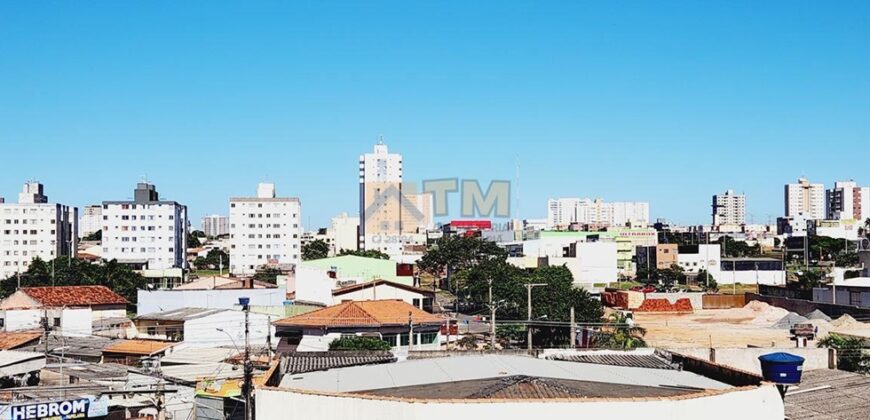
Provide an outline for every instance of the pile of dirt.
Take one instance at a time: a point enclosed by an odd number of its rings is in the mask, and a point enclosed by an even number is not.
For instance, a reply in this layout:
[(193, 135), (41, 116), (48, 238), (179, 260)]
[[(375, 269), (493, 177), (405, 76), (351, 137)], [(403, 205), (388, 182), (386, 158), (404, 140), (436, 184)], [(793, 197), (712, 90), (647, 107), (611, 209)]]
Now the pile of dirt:
[(865, 327), (865, 324), (861, 322), (856, 320), (848, 314), (845, 314), (831, 322), (832, 327), (839, 330), (845, 330), (853, 328), (861, 328)]
[(756, 301), (752, 301), (745, 305), (742, 311), (752, 318), (750, 322), (751, 324), (768, 326), (780, 320), (789, 313), (787, 310), (778, 307), (772, 306), (764, 302)]
[(808, 319), (793, 312), (788, 312), (788, 314), (783, 317), (772, 325), (771, 328), (782, 329), (789, 329), (796, 324), (809, 323)]
[(812, 312), (806, 315), (805, 317), (810, 320), (823, 320), (827, 322), (831, 322), (832, 319), (823, 312), (817, 309)]

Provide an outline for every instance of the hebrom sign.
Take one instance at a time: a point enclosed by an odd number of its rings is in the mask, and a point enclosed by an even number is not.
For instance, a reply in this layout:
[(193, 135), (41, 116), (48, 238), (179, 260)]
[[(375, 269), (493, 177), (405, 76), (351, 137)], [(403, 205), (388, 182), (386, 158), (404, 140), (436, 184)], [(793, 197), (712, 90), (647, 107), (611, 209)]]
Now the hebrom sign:
[(49, 420), (82, 419), (102, 417), (108, 415), (108, 405), (105, 397), (97, 399), (93, 397), (83, 397), (78, 399), (9, 406), (5, 409), (3, 414), (0, 418), (14, 420)]

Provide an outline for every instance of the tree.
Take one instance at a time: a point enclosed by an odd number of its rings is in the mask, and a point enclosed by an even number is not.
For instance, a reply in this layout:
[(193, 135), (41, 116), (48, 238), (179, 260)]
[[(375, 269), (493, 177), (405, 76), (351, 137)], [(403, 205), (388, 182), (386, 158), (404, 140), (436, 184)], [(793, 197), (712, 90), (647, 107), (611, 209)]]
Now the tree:
[[(102, 285), (108, 287), (132, 303), (136, 303), (137, 291), (146, 287), (147, 280), (128, 266), (119, 263), (115, 260), (106, 261), (99, 265), (73, 258), (59, 257), (51, 261), (45, 261), (37, 257), (32, 260), (26, 272), (21, 273), (20, 278), (21, 287), (51, 286)], [(15, 292), (20, 281), (14, 276), (0, 283), (0, 298), (3, 298)]]
[(333, 340), (329, 345), (329, 350), (332, 351), (348, 350), (357, 351), (363, 350), (370, 351), (389, 351), (392, 347), (390, 343), (375, 337), (356, 336), (352, 337), (343, 337)]
[(206, 258), (199, 256), (197, 257), (196, 257), (193, 263), (194, 267), (198, 270), (203, 270), (208, 269), (208, 264)]
[(663, 289), (668, 290), (672, 289), (676, 284), (685, 283), (686, 281), (686, 276), (683, 268), (676, 264), (672, 264), (669, 268), (658, 270), (658, 277)]
[(194, 232), (189, 232), (187, 236), (187, 244), (188, 248), (197, 248), (202, 246), (202, 244), (199, 239), (199, 238), (200, 237), (195, 234), (197, 231), (192, 231)]
[(697, 283), (701, 286), (704, 291), (714, 293), (719, 291), (718, 284), (714, 276), (704, 269), (700, 269), (698, 273), (696, 279)]
[(326, 258), (328, 255), (330, 248), (328, 244), (324, 241), (319, 239), (308, 243), (302, 247), (302, 260), (305, 261)]
[(864, 346), (863, 339), (859, 337), (847, 337), (839, 335), (835, 333), (831, 333), (819, 341), (816, 346), (820, 347), (833, 348), (837, 350), (838, 362), (838, 368), (842, 370), (861, 373), (870, 373), (870, 356), (864, 350)]
[(225, 251), (217, 248), (212, 248), (206, 255), (205, 259), (208, 266), (213, 269), (218, 269), (222, 267), (230, 267), (230, 258), (229, 254)]
[(363, 257), (370, 258), (382, 259), (387, 260), (391, 257), (387, 254), (377, 250), (354, 250), (342, 249), (338, 255), (341, 256), (350, 255)]
[(277, 284), (277, 276), (281, 275), (283, 271), (274, 267), (264, 266), (258, 269), (252, 278), (256, 281), (259, 281), (273, 284)]
[(717, 239), (713, 244), (719, 244), (722, 252), (722, 257), (740, 258), (741, 257), (754, 257), (762, 255), (760, 244), (750, 245), (744, 241), (738, 241), (729, 236), (724, 236)]
[(796, 273), (799, 281), (790, 283), (789, 282), (788, 287), (806, 293), (812, 293), (813, 288), (820, 286), (824, 274), (819, 270), (812, 269)]
[(468, 237), (460, 235), (454, 236), (443, 236), (429, 246), (424, 256), (416, 263), (420, 269), (434, 276), (440, 276), (446, 272), (458, 272), (472, 267), (484, 261), (495, 259), (505, 260), (508, 253), (494, 242), (476, 237)]
[(593, 335), (593, 344), (597, 347), (625, 350), (641, 347), (646, 347), (647, 344), (644, 339), (646, 332), (644, 328), (636, 326), (631, 318), (621, 313), (613, 313), (608, 318), (608, 322), (602, 327), (601, 331)]
[(102, 230), (98, 230), (98, 231), (90, 233), (82, 238), (83, 241), (101, 241), (102, 237)]

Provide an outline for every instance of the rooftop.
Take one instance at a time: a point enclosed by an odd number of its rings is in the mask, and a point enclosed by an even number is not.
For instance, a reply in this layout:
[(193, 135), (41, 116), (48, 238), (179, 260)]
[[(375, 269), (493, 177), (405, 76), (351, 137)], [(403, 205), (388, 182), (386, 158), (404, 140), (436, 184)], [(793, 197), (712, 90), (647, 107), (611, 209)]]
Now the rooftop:
[(195, 308), (180, 308), (174, 310), (150, 313), (138, 316), (133, 319), (138, 320), (147, 320), (170, 321), (184, 321), (201, 318), (222, 312), (231, 311), (228, 309), (217, 309)]
[(33, 341), (37, 340), (42, 336), (42, 332), (31, 331), (11, 332), (0, 332), (0, 350), (8, 350), (23, 346)]
[(103, 348), (103, 353), (116, 353), (133, 355), (150, 356), (161, 353), (172, 347), (175, 343), (147, 340), (121, 340)]
[(333, 296), (338, 296), (344, 294), (379, 286), (386, 286), (398, 288), (409, 291), (426, 295), (432, 295), (436, 294), (430, 289), (425, 289), (407, 285), (382, 279), (379, 279), (370, 281), (347, 286), (336, 289), (332, 292)]
[(328, 351), (326, 352), (301, 352), (291, 353), (281, 359), (282, 372), (286, 374), (293, 374), (302, 373), (347, 367), (395, 362), (397, 359), (391, 352), (367, 351)]
[(408, 326), (409, 320), (415, 324), (438, 325), (442, 323), (441, 318), (421, 310), (401, 300), (372, 300), (370, 301), (347, 301), (336, 305), (276, 321), (274, 325), (278, 326), (299, 327), (372, 327), (395, 326)]
[(792, 420), (841, 420), (870, 418), (870, 407), (867, 403), (870, 398), (870, 375), (853, 373), (837, 370), (810, 370), (802, 373), (801, 383), (797, 386), (790, 386), (784, 400), (786, 417)]
[[(666, 392), (660, 389), (677, 389), (697, 391), (709, 389), (720, 390), (731, 386), (706, 377), (685, 371), (616, 366), (537, 359), (523, 356), (485, 355), (468, 356), (412, 360), (404, 362), (334, 369), (326, 371), (287, 375), (282, 380), (280, 387), (315, 391), (356, 393), (375, 390), (394, 389), (390, 395), (398, 397), (413, 396), (416, 389), (433, 392), (437, 389), (448, 388), (443, 394), (450, 398), (461, 396), (462, 392), (471, 391), (471, 395), (490, 385), (495, 385), (500, 380), (518, 376), (546, 379), (550, 382), (531, 382), (544, 387), (555, 388), (554, 383), (590, 395), (626, 391), (628, 387), (633, 387), (634, 396), (659, 396)], [(464, 381), (474, 382), (462, 390), (450, 391), (450, 386), (435, 386), (439, 384), (450, 384)], [(596, 391), (589, 388), (591, 384), (604, 384)], [(585, 383), (567, 383), (562, 381), (580, 381)], [(514, 385), (528, 382), (516, 380)]]
[(555, 354), (547, 357), (548, 360), (553, 360), (595, 364), (615, 366), (647, 368), (652, 369), (666, 369), (673, 370), (679, 368), (664, 358), (652, 353), (609, 351), (590, 351), (570, 354)]
[(176, 364), (200, 364), (219, 363), (239, 354), (238, 351), (232, 348), (202, 348), (188, 347), (180, 349), (176, 348), (173, 352), (161, 358), (161, 364), (165, 365)]
[(105, 286), (93, 285), (86, 286), (64, 286), (42, 287), (24, 287), (19, 290), (45, 306), (51, 307), (72, 306), (115, 305), (125, 305), (129, 302), (124, 298)]

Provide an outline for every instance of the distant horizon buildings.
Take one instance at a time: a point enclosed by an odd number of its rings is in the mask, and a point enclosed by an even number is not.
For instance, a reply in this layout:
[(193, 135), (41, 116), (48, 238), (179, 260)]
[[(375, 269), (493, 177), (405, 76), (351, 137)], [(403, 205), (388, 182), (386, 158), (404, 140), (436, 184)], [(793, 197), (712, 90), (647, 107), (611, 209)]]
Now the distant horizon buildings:
[(263, 266), (279, 267), (298, 264), (301, 260), (301, 243), (302, 229), (301, 200), (296, 197), (277, 197), (274, 183), (259, 183), (255, 197), (233, 197), (229, 199), (230, 268), (230, 273), (238, 275), (252, 275)]
[(649, 202), (606, 202), (599, 198), (594, 200), (586, 198), (557, 198), (548, 200), (547, 226), (551, 229), (563, 229), (573, 224), (587, 224), (603, 226), (619, 226), (634, 225), (649, 226)]
[(37, 257), (48, 261), (60, 256), (75, 256), (77, 247), (78, 208), (57, 203), (49, 203), (42, 184), (34, 181), (27, 181), (18, 197), (18, 203), (6, 203), (0, 199), (0, 280), (4, 280), (18, 273), (27, 271), (31, 261)]
[(79, 220), (79, 238), (83, 238), (102, 230), (102, 205), (88, 205), (82, 210), (80, 219)]
[(187, 207), (175, 201), (161, 200), (155, 185), (147, 182), (141, 182), (136, 185), (133, 200), (115, 201), (103, 201), (102, 216), (103, 220), (102, 235), (102, 258), (106, 260), (116, 259), (119, 263), (130, 265), (137, 269), (154, 269), (187, 268), (186, 256), (188, 225)]
[(721, 226), (725, 225), (732, 226), (739, 226), (746, 223), (746, 199), (744, 194), (737, 194), (732, 190), (726, 190), (724, 194), (717, 194), (712, 196), (712, 222), (713, 226)]
[(836, 181), (833, 188), (825, 191), (826, 207), (826, 219), (831, 220), (853, 220), (864, 221), (870, 217), (870, 188), (858, 186), (855, 181)]
[(206, 236), (210, 238), (213, 238), (229, 234), (229, 217), (221, 215), (209, 215), (203, 217), (201, 221), (201, 227)]
[(825, 191), (824, 184), (818, 183), (811, 183), (807, 178), (799, 178), (797, 183), (786, 184), (784, 188), (784, 197), (785, 217), (788, 218), (799, 216), (805, 217), (811, 220), (822, 220), (826, 218)]

